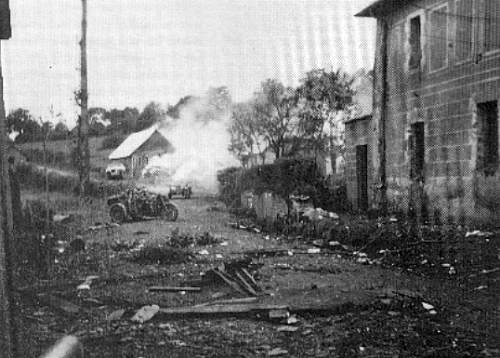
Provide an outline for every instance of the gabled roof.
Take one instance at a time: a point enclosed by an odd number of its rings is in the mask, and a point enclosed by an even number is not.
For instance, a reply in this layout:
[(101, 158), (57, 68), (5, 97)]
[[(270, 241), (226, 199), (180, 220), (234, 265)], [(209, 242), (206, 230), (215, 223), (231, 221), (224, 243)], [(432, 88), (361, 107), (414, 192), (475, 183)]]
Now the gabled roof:
[(163, 136), (163, 135), (158, 129), (156, 125), (141, 131), (130, 134), (109, 156), (109, 160), (113, 160), (126, 158), (131, 155), (145, 143), (153, 134), (157, 132)]
[(377, 0), (354, 16), (363, 17), (379, 17), (387, 14), (409, 3), (414, 0)]

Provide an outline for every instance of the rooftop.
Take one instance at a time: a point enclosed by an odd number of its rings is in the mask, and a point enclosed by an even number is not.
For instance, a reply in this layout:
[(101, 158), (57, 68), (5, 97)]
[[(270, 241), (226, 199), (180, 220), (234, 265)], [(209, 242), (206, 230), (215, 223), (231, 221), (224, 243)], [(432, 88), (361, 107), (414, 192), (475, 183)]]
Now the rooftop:
[(155, 125), (144, 130), (130, 134), (109, 156), (109, 160), (113, 160), (126, 158), (131, 155), (138, 149), (156, 132), (160, 133), (156, 125)]
[(391, 12), (395, 9), (405, 5), (409, 3), (414, 0), (377, 0), (354, 16), (363, 17), (378, 17), (382, 16)]

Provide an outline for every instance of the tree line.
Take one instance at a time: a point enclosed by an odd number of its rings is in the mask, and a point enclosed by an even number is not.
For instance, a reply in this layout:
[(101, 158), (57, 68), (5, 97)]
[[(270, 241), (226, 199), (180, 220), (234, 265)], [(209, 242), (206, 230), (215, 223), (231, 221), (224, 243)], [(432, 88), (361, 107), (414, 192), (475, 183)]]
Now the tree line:
[[(229, 111), (232, 102), (227, 86), (209, 88), (203, 96), (199, 97), (190, 95), (182, 97), (175, 105), (167, 105), (165, 109), (160, 103), (153, 101), (147, 104), (141, 111), (135, 107), (116, 108), (108, 109), (100, 107), (92, 107), (88, 109), (89, 125), (89, 136), (108, 136), (118, 138), (122, 138), (126, 135), (149, 127), (168, 118), (175, 119), (180, 119), (185, 109), (189, 108), (189, 115), (196, 120), (205, 121), (216, 120)], [(15, 134), (15, 143), (22, 143), (49, 140), (58, 140), (76, 136), (77, 127), (70, 129), (61, 118), (62, 114), (52, 115), (50, 120), (44, 120), (37, 118), (24, 108), (19, 108), (10, 112), (7, 117), (7, 129), (9, 135)]]
[(277, 80), (271, 79), (263, 81), (258, 89), (250, 100), (243, 103), (238, 103), (233, 106), (231, 125), (229, 129), (231, 140), (229, 150), (234, 153), (245, 167), (252, 158), (256, 158), (260, 164), (265, 164), (266, 159), (270, 153), (276, 159), (301, 155), (314, 156), (320, 153), (327, 153), (333, 155), (343, 152), (343, 120), (346, 114), (353, 110), (353, 97), (355, 93), (353, 86), (353, 78), (340, 71), (327, 71), (323, 69), (308, 71), (297, 87), (287, 87)]

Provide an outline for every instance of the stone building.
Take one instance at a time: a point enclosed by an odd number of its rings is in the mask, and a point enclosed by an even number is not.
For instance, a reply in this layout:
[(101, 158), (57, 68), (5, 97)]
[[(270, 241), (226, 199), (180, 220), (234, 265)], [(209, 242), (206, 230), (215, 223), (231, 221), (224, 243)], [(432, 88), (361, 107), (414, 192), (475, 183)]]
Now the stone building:
[(373, 116), (351, 122), (347, 130), (348, 172), (356, 179), (356, 185), (350, 185), (349, 197), (354, 206), (361, 209), (372, 208), (409, 211), (419, 215), (437, 216), (445, 219), (499, 222), (500, 212), (499, 128), (498, 124), (500, 92), (500, 0), (378, 0), (356, 16), (377, 18), (377, 40), (374, 70)]
[(109, 156), (109, 160), (113, 162), (120, 162), (125, 165), (128, 177), (136, 177), (140, 175), (142, 171), (148, 163), (150, 158), (175, 151), (172, 145), (157, 128), (156, 126), (153, 126), (144, 130), (130, 134)]

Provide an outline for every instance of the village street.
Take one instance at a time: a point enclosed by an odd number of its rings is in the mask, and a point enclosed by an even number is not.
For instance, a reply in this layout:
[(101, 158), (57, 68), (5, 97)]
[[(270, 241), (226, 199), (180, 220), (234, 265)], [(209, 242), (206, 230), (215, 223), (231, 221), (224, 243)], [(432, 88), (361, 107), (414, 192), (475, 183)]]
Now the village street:
[[(241, 357), (273, 356), (296, 357), (412, 357), (416, 356), (445, 357), (494, 356), (498, 354), (498, 306), (495, 298), (498, 293), (498, 271), (470, 281), (456, 277), (433, 279), (405, 272), (396, 266), (392, 268), (355, 253), (356, 247), (334, 245), (329, 249), (318, 248), (305, 238), (294, 239), (263, 233), (258, 228), (234, 227), (235, 218), (215, 199), (209, 197), (175, 201), (180, 213), (178, 221), (173, 223), (156, 220), (124, 224), (118, 227), (104, 229), (98, 225), (82, 235), (86, 249), (77, 253), (66, 251), (59, 256), (53, 270), (60, 279), (37, 285), (35, 290), (29, 287), (19, 288), (19, 309), (23, 312), (20, 331), (26, 340), (23, 347), (30, 347), (25, 356), (35, 357), (63, 334), (74, 334), (80, 337), (88, 357)], [(246, 268), (258, 284), (255, 296), (217, 280), (207, 280), (209, 269), (228, 270), (232, 262)], [(159, 305), (160, 311), (142, 323), (131, 319), (138, 310), (145, 305)], [(147, 290), (153, 286), (196, 287), (196, 291), (159, 292)], [(92, 218), (106, 221), (105, 207), (98, 201), (92, 204)], [(340, 218), (343, 226), (349, 218)], [(199, 238), (194, 243), (187, 238)]]

